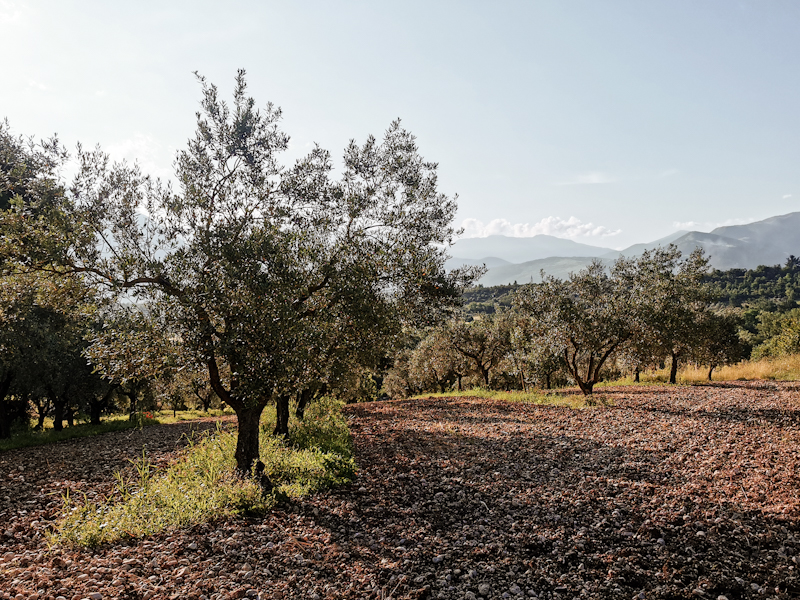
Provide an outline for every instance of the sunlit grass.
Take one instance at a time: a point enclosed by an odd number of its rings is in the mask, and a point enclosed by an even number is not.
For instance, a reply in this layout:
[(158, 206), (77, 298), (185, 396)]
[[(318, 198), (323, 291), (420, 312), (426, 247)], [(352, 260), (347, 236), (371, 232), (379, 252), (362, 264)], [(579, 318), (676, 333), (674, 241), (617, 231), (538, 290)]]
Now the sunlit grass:
[(526, 392), (518, 391), (510, 391), (488, 390), (481, 388), (474, 389), (441, 393), (432, 393), (422, 394), (413, 398), (437, 398), (448, 397), (479, 398), (552, 406), (566, 406), (576, 409), (580, 409), (599, 404), (606, 404), (608, 400), (595, 394), (588, 402), (586, 397), (579, 393), (566, 393), (555, 391), (546, 391), (539, 390)]
[[(752, 361), (745, 360), (733, 365), (724, 366), (714, 370), (712, 374), (712, 381), (739, 381), (762, 380), (795, 381), (800, 380), (800, 355), (793, 355), (785, 357), (767, 358)], [(640, 383), (634, 382), (632, 377), (628, 376), (614, 381), (603, 382), (598, 386), (651, 385), (663, 385), (669, 382), (669, 368), (640, 372)], [(678, 371), (676, 378), (677, 383), (687, 385), (708, 382), (708, 367), (702, 366), (688, 365)]]
[[(734, 365), (722, 367), (712, 373), (712, 380), (719, 381), (746, 380), (773, 380), (792, 381), (800, 379), (800, 355), (791, 355), (786, 357), (766, 358), (754, 361), (743, 361)], [(707, 369), (690, 367), (681, 371), (681, 378), (686, 382), (698, 382), (707, 381)]]
[(179, 411), (174, 416), (172, 411), (147, 411), (138, 414), (132, 421), (127, 414), (116, 414), (103, 417), (101, 424), (93, 425), (85, 421), (77, 420), (73, 426), (68, 426), (64, 422), (64, 428), (60, 431), (53, 430), (53, 422), (52, 418), (45, 419), (43, 429), (38, 431), (32, 429), (35, 421), (31, 423), (31, 429), (14, 433), (10, 439), (0, 440), (0, 452), (17, 448), (45, 445), (65, 440), (92, 436), (110, 432), (126, 430), (153, 425), (174, 423), (178, 422), (233, 415), (233, 410), (211, 410), (207, 413), (195, 410)]
[(155, 469), (145, 455), (135, 463), (135, 475), (126, 477), (118, 473), (114, 495), (98, 502), (64, 497), (64, 513), (50, 539), (51, 544), (91, 546), (173, 530), (217, 518), (264, 513), (282, 499), (299, 498), (324, 488), (353, 480), (355, 469), (349, 431), (339, 403), (328, 400), (309, 405), (304, 422), (291, 422), (290, 436), (299, 441), (294, 446), (269, 435), (275, 416), (274, 408), (265, 412), (260, 441), (260, 459), (266, 464), (265, 471), (276, 487), (266, 495), (254, 477), (241, 477), (236, 473), (234, 455), (236, 440), (235, 431), (218, 429), (215, 433), (202, 435), (189, 441), (189, 446), (176, 462), (162, 470)]

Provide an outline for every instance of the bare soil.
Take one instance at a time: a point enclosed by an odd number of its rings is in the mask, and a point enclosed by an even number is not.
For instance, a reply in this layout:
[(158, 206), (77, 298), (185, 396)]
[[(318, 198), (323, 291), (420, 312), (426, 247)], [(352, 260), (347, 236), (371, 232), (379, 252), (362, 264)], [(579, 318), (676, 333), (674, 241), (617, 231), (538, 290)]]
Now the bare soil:
[(189, 428), (214, 427), (212, 422), (158, 426), (0, 454), (0, 598), (290, 598), (550, 598), (800, 598), (800, 395), (796, 383), (731, 383), (710, 387), (624, 387), (599, 390), (613, 405), (581, 410), (466, 398), (389, 401), (348, 407), (360, 471), (356, 483), (277, 510), (262, 520), (232, 519), (91, 550), (48, 548), (43, 533), (60, 514), (61, 493), (93, 496), (110, 492), (113, 471), (122, 469), (147, 446), (148, 456), (162, 462), (174, 459)]

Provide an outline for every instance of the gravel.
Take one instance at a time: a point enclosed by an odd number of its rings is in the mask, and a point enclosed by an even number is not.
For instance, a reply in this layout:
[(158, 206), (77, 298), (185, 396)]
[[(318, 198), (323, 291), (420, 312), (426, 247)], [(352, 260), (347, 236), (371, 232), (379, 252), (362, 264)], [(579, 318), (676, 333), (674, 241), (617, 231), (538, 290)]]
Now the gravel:
[(360, 472), (356, 482), (275, 511), (263, 519), (230, 519), (91, 550), (48, 548), (44, 534), (59, 514), (62, 492), (93, 497), (110, 492), (114, 471), (126, 467), (146, 443), (149, 457), (160, 464), (173, 460), (188, 429), (214, 427), (214, 422), (158, 426), (0, 454), (0, 598), (89, 598), (314, 598), (454, 598), (458, 599), (533, 598), (557, 600), (579, 598), (797, 598), (800, 594), (800, 397), (795, 383), (731, 383), (722, 386), (606, 388), (598, 391), (613, 401), (611, 406), (577, 410), (469, 398), (392, 401), (348, 406)]

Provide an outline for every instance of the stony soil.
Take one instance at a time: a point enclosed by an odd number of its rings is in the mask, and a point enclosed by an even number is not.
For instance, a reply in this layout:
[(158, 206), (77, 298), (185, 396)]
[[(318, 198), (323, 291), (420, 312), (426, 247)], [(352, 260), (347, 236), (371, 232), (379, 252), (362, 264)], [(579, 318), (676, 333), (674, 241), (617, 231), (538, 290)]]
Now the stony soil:
[(800, 596), (800, 400), (795, 384), (732, 384), (712, 387), (630, 387), (601, 390), (614, 404), (585, 411), (472, 399), (438, 399), (383, 402), (348, 407), (360, 471), (357, 483), (276, 511), (263, 520), (229, 520), (91, 551), (48, 547), (42, 533), (59, 514), (60, 496), (67, 488), (91, 496), (109, 491), (112, 473), (140, 453), (144, 442), (152, 459), (170, 460), (190, 425), (162, 426), (0, 454), (0, 598), (311, 598), (550, 598), (796, 598)]

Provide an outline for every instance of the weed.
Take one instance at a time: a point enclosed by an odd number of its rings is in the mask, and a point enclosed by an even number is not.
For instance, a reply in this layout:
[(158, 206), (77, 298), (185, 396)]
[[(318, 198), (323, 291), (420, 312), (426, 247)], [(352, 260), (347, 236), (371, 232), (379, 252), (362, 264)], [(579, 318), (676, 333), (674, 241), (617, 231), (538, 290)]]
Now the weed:
[[(292, 423), (291, 431), (303, 446), (290, 446), (284, 440), (271, 437), (261, 428), (260, 458), (265, 464), (265, 471), (276, 487), (266, 496), (254, 477), (241, 477), (236, 473), (234, 455), (237, 434), (217, 428), (216, 432), (193, 437), (178, 461), (162, 470), (156, 470), (145, 454), (133, 464), (135, 475), (127, 479), (121, 474), (116, 475), (116, 488), (112, 499), (99, 502), (85, 500), (77, 505), (67, 495), (63, 499), (63, 516), (50, 539), (51, 544), (95, 546), (121, 539), (151, 535), (166, 530), (177, 529), (216, 518), (263, 514), (281, 500), (299, 498), (325, 488), (351, 481), (356, 476), (349, 431), (337, 404), (329, 402), (308, 411), (305, 421)], [(266, 418), (274, 417), (274, 409), (267, 412)]]

